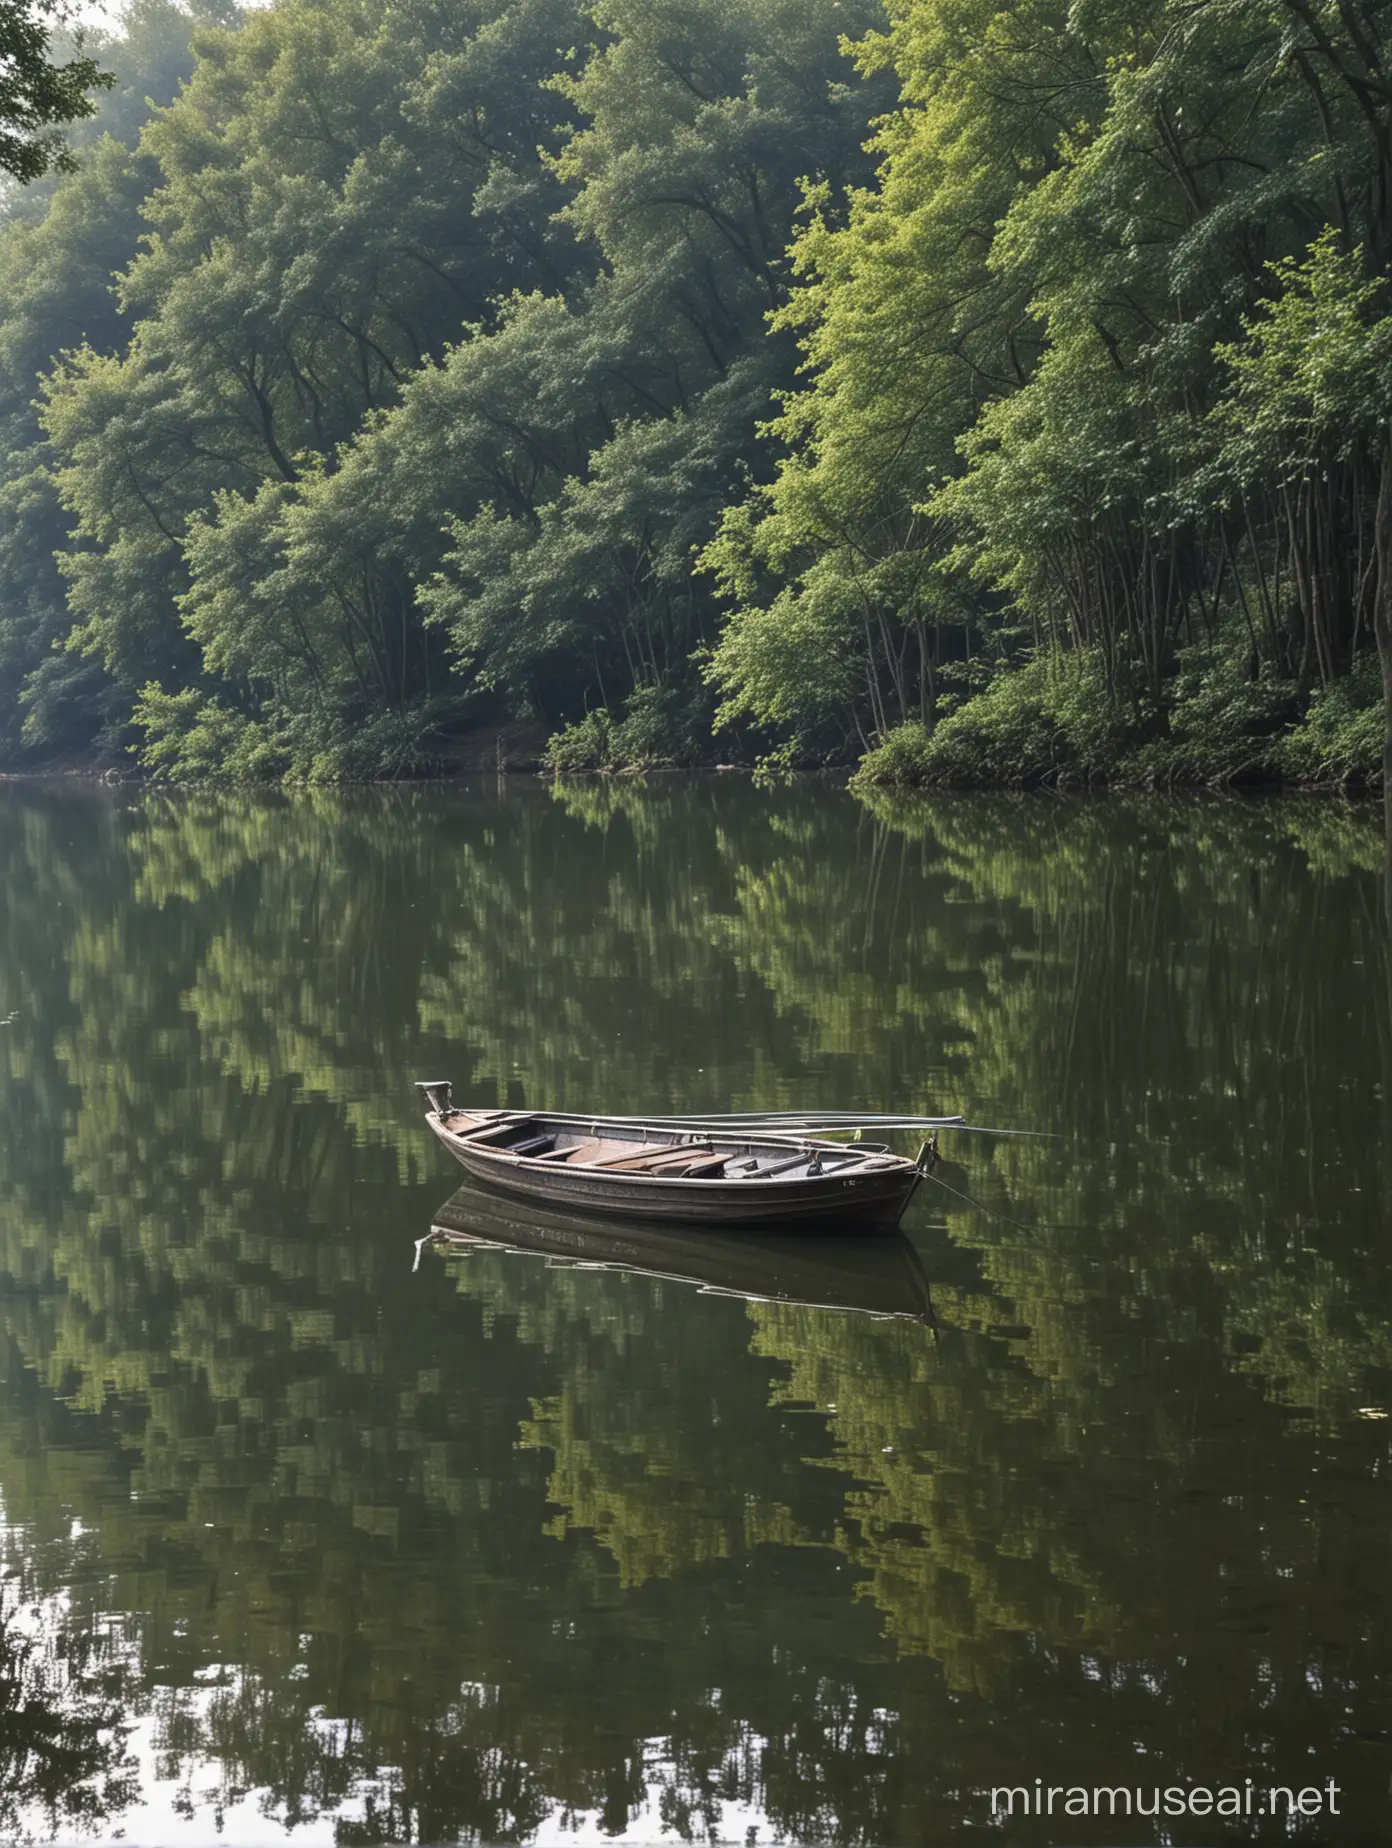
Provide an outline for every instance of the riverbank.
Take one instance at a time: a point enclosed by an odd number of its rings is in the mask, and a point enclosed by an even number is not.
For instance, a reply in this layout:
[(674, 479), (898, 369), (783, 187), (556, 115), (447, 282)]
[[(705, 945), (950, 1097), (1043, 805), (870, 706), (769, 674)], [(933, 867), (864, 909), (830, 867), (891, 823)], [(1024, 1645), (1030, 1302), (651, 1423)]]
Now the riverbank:
[(1158, 700), (1140, 691), (1122, 699), (1108, 686), (1098, 657), (1047, 657), (1002, 674), (930, 731), (917, 722), (899, 726), (862, 759), (852, 778), (857, 785), (876, 788), (1082, 786), (1153, 789), (1258, 786), (1349, 792), (1381, 787), (1385, 717), (1377, 662), (1368, 656), (1333, 684), (1304, 695), (1293, 682), (1228, 659), (1188, 662)]
[(861, 790), (1073, 788), (1158, 789), (1252, 788), (1361, 793), (1381, 788), (1384, 714), (1376, 661), (1360, 660), (1344, 678), (1305, 695), (1289, 680), (1227, 660), (1188, 661), (1157, 699), (1133, 692), (1123, 700), (1107, 684), (1097, 656), (1048, 656), (1002, 672), (930, 729), (916, 720), (897, 726), (858, 759), (833, 749), (780, 752), (761, 758), (746, 739), (737, 751), (730, 736), (693, 725), (636, 727), (600, 709), (555, 733), (535, 719), (493, 722), (462, 734), (423, 736), (395, 762), (367, 754), (332, 754), (308, 768), (270, 749), (247, 756), (200, 751), (139, 755), (109, 750), (31, 758), (0, 771), (5, 780), (64, 777), (212, 786), (342, 785), (449, 780), (482, 774), (633, 777), (679, 772), (743, 772), (773, 779), (816, 770), (840, 774)]

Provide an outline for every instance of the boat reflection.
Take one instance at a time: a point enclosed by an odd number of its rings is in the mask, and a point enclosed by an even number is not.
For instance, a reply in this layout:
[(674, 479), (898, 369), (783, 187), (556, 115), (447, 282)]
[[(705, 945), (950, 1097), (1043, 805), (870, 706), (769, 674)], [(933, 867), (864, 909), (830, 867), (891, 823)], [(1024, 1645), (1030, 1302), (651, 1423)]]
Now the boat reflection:
[(417, 1255), (429, 1244), (458, 1251), (479, 1248), (520, 1252), (543, 1258), (552, 1266), (614, 1270), (693, 1285), (705, 1293), (839, 1310), (879, 1318), (913, 1319), (937, 1330), (929, 1286), (916, 1246), (898, 1229), (848, 1234), (792, 1231), (734, 1233), (599, 1219), (592, 1214), (571, 1215), (466, 1186), (455, 1192), (435, 1213), (431, 1230), (418, 1242)]

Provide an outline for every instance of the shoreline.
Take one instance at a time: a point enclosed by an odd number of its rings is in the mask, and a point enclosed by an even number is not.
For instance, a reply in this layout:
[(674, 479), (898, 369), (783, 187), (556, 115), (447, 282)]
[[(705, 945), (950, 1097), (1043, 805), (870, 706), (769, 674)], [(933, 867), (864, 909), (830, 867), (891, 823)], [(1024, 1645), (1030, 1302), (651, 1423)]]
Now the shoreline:
[(810, 765), (766, 776), (758, 765), (723, 763), (554, 771), (535, 761), (454, 768), (436, 775), (349, 779), (319, 783), (289, 780), (248, 783), (213, 778), (183, 781), (151, 776), (136, 765), (93, 763), (0, 770), (0, 785), (79, 785), (190, 794), (215, 792), (249, 794), (392, 788), (450, 788), (489, 778), (520, 778), (548, 784), (620, 783), (738, 777), (773, 786), (814, 781), (840, 784), (860, 797), (895, 801), (925, 797), (996, 795), (1047, 795), (1065, 798), (1114, 796), (1235, 797), (1252, 800), (1291, 796), (1336, 798), (1348, 804), (1379, 803), (1385, 795), (1379, 781), (1371, 779), (1313, 780), (1267, 777), (1215, 779), (1037, 778), (1029, 781), (996, 779), (895, 783), (858, 779), (856, 765)]

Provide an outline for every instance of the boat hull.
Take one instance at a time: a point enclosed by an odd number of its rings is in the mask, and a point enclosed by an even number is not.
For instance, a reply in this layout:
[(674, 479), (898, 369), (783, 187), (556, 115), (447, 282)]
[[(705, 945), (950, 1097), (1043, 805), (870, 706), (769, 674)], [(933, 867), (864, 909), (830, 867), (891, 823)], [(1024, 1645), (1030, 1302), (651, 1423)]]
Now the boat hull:
[[(923, 1176), (916, 1164), (889, 1154), (870, 1156), (858, 1172), (754, 1179), (722, 1178), (685, 1179), (638, 1173), (613, 1173), (594, 1166), (541, 1163), (530, 1157), (472, 1142), (458, 1125), (467, 1113), (430, 1111), (426, 1120), (454, 1159), (474, 1180), (511, 1196), (570, 1211), (617, 1219), (705, 1226), (815, 1228), (832, 1226), (883, 1229), (897, 1226)], [(845, 1162), (845, 1145), (778, 1138), (752, 1138), (716, 1144), (717, 1153), (728, 1146), (731, 1160), (786, 1155), (801, 1149)], [(517, 1115), (544, 1134), (554, 1127), (570, 1130), (570, 1123), (541, 1114)], [(604, 1124), (604, 1134), (618, 1136), (623, 1133)]]

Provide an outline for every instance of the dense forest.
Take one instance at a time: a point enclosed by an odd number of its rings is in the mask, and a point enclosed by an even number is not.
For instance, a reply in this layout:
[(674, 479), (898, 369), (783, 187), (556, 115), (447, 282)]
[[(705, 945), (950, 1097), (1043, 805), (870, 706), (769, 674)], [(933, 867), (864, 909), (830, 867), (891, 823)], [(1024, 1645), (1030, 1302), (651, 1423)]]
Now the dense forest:
[(5, 191), (0, 222), (0, 762), (134, 760), (171, 779), (332, 780), (447, 770), (484, 749), (566, 770), (712, 761), (860, 762), (865, 782), (1055, 778), (1372, 780), (1380, 774), (1392, 656), (1392, 9), (1385, 0), (1131, 0), (1117, 6), (942, 0), (288, 0), (240, 12), (232, 0), (134, 0), (118, 31), (85, 46), (112, 81), (69, 132), (71, 166)]

